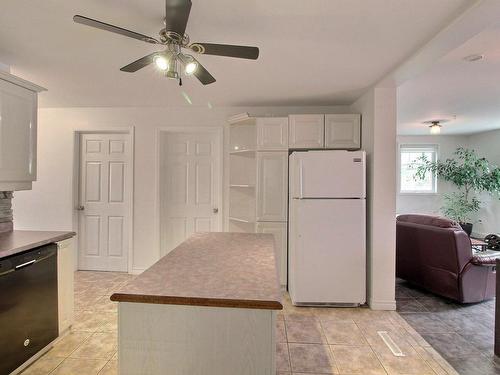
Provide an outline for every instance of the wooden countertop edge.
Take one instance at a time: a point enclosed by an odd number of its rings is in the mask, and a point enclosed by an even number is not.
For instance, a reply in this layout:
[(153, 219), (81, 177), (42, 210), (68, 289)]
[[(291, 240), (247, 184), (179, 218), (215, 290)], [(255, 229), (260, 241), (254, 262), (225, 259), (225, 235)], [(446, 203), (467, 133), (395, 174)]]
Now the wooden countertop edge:
[(119, 302), (142, 303), (158, 304), (179, 305), (196, 306), (217, 307), (238, 308), (255, 309), (278, 310), (283, 310), (283, 305), (278, 301), (249, 300), (229, 299), (208, 298), (190, 297), (168, 296), (142, 295), (138, 295), (115, 293), (110, 297), (111, 301)]

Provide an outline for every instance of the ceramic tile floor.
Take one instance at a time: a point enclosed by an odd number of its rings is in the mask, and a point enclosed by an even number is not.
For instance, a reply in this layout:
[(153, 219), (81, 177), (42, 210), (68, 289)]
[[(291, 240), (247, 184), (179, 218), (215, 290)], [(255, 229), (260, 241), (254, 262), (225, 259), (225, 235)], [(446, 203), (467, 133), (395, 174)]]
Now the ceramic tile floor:
[[(277, 375), (357, 374), (362, 375), (395, 374), (436, 375), (457, 374), (445, 360), (419, 336), (417, 332), (396, 312), (379, 312), (364, 308), (353, 309), (311, 308), (300, 308), (292, 305), (287, 295), (284, 297), (284, 310), (278, 314), (277, 325)], [(117, 374), (116, 305), (108, 299), (112, 291), (134, 277), (129, 275), (114, 273), (80, 271), (75, 274), (75, 293), (76, 321), (70, 333), (65, 336), (46, 354), (23, 372), (28, 375), (106, 375)], [(386, 331), (406, 355), (403, 357), (395, 357), (378, 334), (377, 331)]]
[(495, 301), (492, 300), (474, 304), (459, 304), (415, 287), (404, 281), (398, 279), (396, 285), (397, 312), (428, 342), (462, 375), (500, 375), (500, 363), (495, 359), (493, 350), (494, 342), (494, 323)]

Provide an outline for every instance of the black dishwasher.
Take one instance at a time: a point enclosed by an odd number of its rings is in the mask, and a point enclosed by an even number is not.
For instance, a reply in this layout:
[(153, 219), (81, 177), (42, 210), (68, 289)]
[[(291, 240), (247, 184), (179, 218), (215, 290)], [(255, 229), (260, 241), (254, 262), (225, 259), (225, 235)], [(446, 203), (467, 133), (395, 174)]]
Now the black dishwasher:
[(0, 375), (8, 374), (14, 370), (39, 351), (46, 346), (58, 336), (58, 303), (57, 280), (57, 244), (52, 244), (40, 247), (9, 257), (0, 259)]

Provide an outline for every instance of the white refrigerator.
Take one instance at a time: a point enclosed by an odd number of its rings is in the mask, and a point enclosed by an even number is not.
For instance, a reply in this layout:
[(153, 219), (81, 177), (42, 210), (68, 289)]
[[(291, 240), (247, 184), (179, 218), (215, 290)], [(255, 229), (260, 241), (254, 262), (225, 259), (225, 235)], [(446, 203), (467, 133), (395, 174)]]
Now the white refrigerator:
[(288, 258), (289, 278), (288, 283), (289, 293), (293, 304), (309, 306), (320, 305), (355, 306), (366, 302), (366, 157), (364, 151), (339, 151), (296, 151), (290, 154), (289, 165), (289, 238)]

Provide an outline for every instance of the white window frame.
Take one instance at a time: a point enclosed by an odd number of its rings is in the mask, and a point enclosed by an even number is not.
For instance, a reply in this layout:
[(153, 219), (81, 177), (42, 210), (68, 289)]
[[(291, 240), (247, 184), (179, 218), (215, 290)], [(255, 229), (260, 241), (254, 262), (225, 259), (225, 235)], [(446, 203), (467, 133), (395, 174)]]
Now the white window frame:
[(398, 151), (398, 158), (397, 162), (398, 168), (398, 193), (401, 195), (420, 195), (418, 196), (427, 195), (438, 195), (438, 190), (437, 177), (435, 173), (432, 174), (433, 191), (410, 191), (408, 190), (402, 191), (401, 174), (401, 153), (405, 150), (412, 149), (419, 150), (427, 150), (425, 151), (433, 150), (435, 157), (433, 161), (439, 160), (439, 144), (421, 144), (407, 143), (403, 143), (399, 144)]

